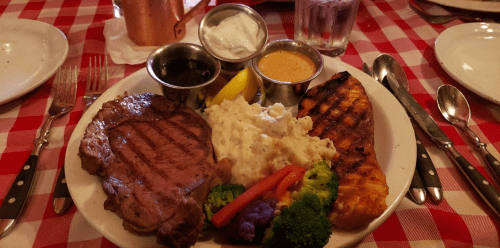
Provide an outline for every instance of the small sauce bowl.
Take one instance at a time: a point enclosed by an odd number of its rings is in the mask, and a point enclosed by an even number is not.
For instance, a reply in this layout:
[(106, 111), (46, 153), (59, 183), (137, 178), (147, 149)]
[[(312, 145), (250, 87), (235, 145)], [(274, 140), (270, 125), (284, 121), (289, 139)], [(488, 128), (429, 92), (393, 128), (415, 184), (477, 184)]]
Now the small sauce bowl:
[(200, 108), (206, 94), (203, 91), (220, 75), (221, 67), (220, 62), (209, 54), (204, 48), (198, 45), (189, 43), (173, 43), (161, 47), (152, 52), (149, 56), (146, 63), (147, 71), (153, 79), (162, 85), (163, 93), (166, 98), (172, 101), (182, 103), (194, 109)]
[[(221, 61), (222, 69), (229, 72), (239, 71), (249, 66), (251, 59), (257, 55), (260, 52), (267, 42), (268, 36), (268, 29), (262, 17), (253, 9), (246, 5), (229, 3), (220, 5), (212, 9), (204, 15), (200, 23), (198, 33), (201, 44), (211, 55)], [(256, 22), (259, 28), (263, 32), (263, 36), (256, 48), (256, 51), (244, 57), (236, 59), (225, 58), (220, 55), (213, 49), (210, 46), (205, 39), (205, 27), (211, 28), (217, 26), (225, 19), (241, 12), (244, 12)]]
[[(252, 59), (252, 66), (255, 72), (261, 77), (266, 93), (266, 99), (273, 103), (281, 103), (286, 107), (294, 106), (299, 102), (307, 90), (311, 81), (317, 77), (323, 71), (323, 59), (319, 51), (311, 46), (301, 42), (287, 39), (283, 39), (269, 42), (257, 56)], [(259, 61), (265, 56), (273, 52), (280, 51), (288, 51), (297, 52), (305, 55), (312, 60), (315, 66), (315, 71), (309, 78), (295, 82), (289, 82), (272, 79), (261, 72), (258, 65)]]

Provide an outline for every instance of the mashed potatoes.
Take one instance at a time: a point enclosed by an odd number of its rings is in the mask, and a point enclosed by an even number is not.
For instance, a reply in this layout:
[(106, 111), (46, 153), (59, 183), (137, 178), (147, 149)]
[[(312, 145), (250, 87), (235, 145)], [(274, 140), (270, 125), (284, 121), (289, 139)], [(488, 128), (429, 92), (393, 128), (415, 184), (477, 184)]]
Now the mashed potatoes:
[(286, 110), (282, 104), (278, 104), (265, 108), (257, 104), (250, 105), (239, 95), (234, 101), (225, 101), (220, 105), (213, 105), (205, 111), (208, 116), (208, 122), (212, 129), (212, 141), (218, 161), (224, 158), (230, 159), (234, 164), (232, 168), (232, 183), (242, 184), (248, 188), (267, 176), (289, 164), (295, 164), (309, 168), (312, 162), (324, 159), (330, 162), (336, 151), (330, 139), (321, 140), (317, 137), (312, 137), (307, 134), (312, 128), (312, 121), (310, 117), (297, 119), (293, 117), (291, 112)]

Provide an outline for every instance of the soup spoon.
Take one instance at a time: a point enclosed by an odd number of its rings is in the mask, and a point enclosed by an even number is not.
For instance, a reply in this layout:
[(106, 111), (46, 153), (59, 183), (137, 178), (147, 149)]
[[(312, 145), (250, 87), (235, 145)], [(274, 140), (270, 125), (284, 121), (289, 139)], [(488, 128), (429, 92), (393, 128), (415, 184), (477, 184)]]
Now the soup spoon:
[(449, 85), (440, 85), (437, 91), (437, 105), (444, 118), (452, 124), (464, 131), (468, 139), (475, 144), (475, 147), (479, 150), (481, 155), (485, 159), (498, 183), (500, 183), (500, 162), (487, 151), (486, 146), (473, 131), (469, 129), (468, 124), (471, 113), (469, 105), (465, 97), (456, 87)]

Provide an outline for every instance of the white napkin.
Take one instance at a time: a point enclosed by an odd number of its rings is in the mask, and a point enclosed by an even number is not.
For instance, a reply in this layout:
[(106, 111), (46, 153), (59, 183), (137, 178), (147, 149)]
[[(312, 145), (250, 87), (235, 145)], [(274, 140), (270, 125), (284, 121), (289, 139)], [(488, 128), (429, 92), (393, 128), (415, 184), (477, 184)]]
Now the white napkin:
[[(115, 18), (106, 20), (103, 32), (106, 42), (106, 48), (111, 58), (115, 64), (130, 64), (132, 65), (144, 63), (147, 59), (150, 53), (158, 47), (154, 46), (137, 46), (128, 36), (124, 18)], [(186, 35), (180, 42), (192, 43), (200, 45), (201, 44), (198, 37), (198, 18), (194, 18), (186, 24)]]

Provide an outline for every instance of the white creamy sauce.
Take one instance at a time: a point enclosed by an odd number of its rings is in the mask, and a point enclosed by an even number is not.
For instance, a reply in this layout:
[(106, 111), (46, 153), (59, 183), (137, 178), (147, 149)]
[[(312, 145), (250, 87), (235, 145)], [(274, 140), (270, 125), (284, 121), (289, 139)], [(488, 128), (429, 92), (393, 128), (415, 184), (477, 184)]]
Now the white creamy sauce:
[(205, 26), (203, 29), (204, 33), (204, 38), (210, 48), (217, 54), (222, 57), (229, 59), (238, 59), (246, 57), (255, 52), (259, 44), (264, 37), (264, 32), (259, 27), (258, 23), (246, 13), (240, 12), (221, 21), (218, 26), (210, 27)]
[(208, 122), (212, 129), (212, 141), (218, 162), (225, 157), (229, 159), (235, 164), (232, 168), (232, 183), (242, 184), (247, 188), (278, 170), (289, 164), (294, 164), (308, 168), (314, 162), (324, 159), (330, 162), (336, 151), (333, 144), (329, 139), (322, 140), (317, 137), (312, 137), (307, 134), (312, 128), (312, 121), (310, 117), (304, 117), (296, 120), (291, 111), (286, 110), (282, 104), (278, 103), (266, 108), (257, 104), (249, 105), (240, 94), (234, 101), (225, 100), (219, 105), (213, 105), (204, 111), (208, 116)]

